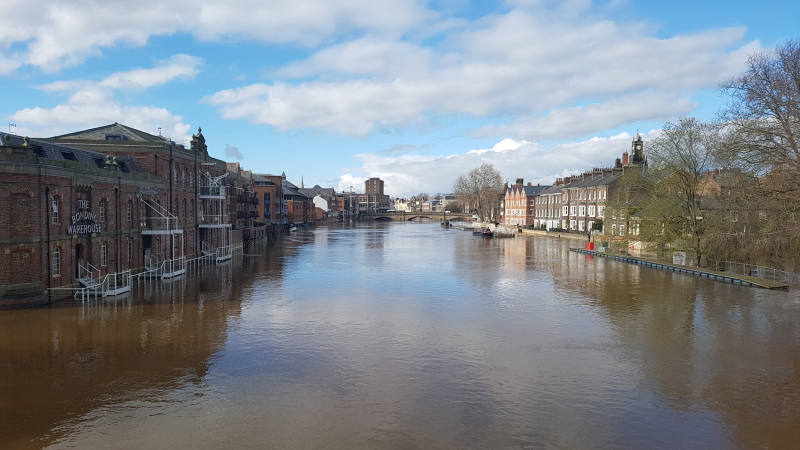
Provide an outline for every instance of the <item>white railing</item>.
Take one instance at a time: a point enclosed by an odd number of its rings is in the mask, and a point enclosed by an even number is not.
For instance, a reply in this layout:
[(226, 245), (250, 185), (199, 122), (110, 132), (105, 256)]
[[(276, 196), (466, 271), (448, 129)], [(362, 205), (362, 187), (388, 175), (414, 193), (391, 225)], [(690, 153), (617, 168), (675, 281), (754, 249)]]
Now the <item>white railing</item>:
[(158, 258), (154, 256), (149, 256), (145, 255), (144, 260), (144, 264), (145, 270), (137, 275), (137, 279), (156, 277), (160, 275), (163, 271), (164, 261), (159, 262)]
[(145, 223), (145, 228), (150, 229), (160, 229), (169, 230), (176, 229), (178, 225), (178, 217), (170, 215), (169, 216), (159, 217), (157, 216), (147, 217)]
[(201, 215), (199, 219), (199, 223), (207, 225), (222, 225), (227, 224), (224, 219), (225, 219), (226, 215)]
[(232, 253), (232, 249), (230, 245), (226, 246), (218, 247), (215, 252), (216, 260), (219, 261), (223, 261), (231, 258)]
[(162, 266), (162, 274), (171, 276), (177, 272), (183, 273), (186, 268), (186, 258), (184, 257), (177, 258), (163, 261)]
[(132, 277), (131, 270), (124, 271), (106, 275), (102, 283), (100, 284), (104, 285), (104, 296), (110, 292), (114, 295), (130, 290)]
[(223, 197), (225, 194), (224, 187), (220, 186), (201, 186), (199, 192), (199, 196), (204, 196)]
[[(88, 278), (99, 283), (101, 279), (101, 271), (87, 262), (83, 263), (78, 263), (78, 278)], [(96, 281), (95, 278), (95, 273), (96, 275)]]
[(748, 264), (728, 261), (711, 260), (707, 260), (708, 268), (720, 272), (725, 272), (768, 279), (773, 281), (796, 285), (800, 284), (800, 274), (780, 270), (759, 265)]

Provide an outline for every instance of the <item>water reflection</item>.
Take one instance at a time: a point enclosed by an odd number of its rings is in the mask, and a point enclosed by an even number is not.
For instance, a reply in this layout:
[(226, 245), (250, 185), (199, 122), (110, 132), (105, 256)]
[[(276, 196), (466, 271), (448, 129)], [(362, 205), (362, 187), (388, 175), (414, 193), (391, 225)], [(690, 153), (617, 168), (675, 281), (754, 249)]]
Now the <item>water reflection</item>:
[(4, 312), (0, 317), (0, 353), (3, 357), (0, 402), (0, 447), (100, 447), (439, 448), (794, 448), (793, 432), (800, 421), (800, 310), (795, 293), (762, 291), (590, 257), (568, 251), (577, 242), (530, 238), (485, 240), (431, 223), (317, 227), (285, 236), (279, 246), (257, 246), (226, 266), (194, 272), (172, 282), (142, 283), (130, 298), (88, 306), (62, 305), (52, 309)]

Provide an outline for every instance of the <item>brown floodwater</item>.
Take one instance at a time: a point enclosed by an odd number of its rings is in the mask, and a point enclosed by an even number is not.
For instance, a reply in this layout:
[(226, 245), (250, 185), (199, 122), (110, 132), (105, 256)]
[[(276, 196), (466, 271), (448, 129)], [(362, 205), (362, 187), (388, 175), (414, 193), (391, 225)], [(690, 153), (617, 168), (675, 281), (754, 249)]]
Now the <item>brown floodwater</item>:
[(333, 226), (299, 231), (272, 244), (258, 244), (226, 265), (202, 267), (177, 280), (138, 282), (130, 295), (86, 303), (61, 303), (49, 308), (0, 311), (0, 449), (66, 448), (187, 449), (249, 448), (270, 449), (460, 449), (464, 448), (621, 449), (793, 449), (800, 448), (800, 297), (797, 291), (776, 292), (727, 284), (569, 252), (581, 242), (541, 238), (483, 240), (463, 231), (441, 229), (438, 224), (382, 223), (354, 227)]

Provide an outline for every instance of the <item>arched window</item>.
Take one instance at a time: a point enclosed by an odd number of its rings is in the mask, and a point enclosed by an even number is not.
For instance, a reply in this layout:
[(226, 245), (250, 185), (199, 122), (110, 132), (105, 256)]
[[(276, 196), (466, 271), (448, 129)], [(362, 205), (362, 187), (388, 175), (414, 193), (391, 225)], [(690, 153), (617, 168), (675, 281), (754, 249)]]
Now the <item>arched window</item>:
[(182, 184), (182, 188), (186, 189), (186, 174), (185, 170), (182, 170), (181, 173)]
[(99, 219), (102, 223), (103, 222), (105, 221), (106, 201), (106, 200), (105, 199), (101, 199), (99, 204), (100, 210), (100, 215)]
[(178, 209), (179, 211), (179, 201), (177, 197), (174, 199), (173, 208), (173, 214), (177, 220), (178, 217), (179, 219)]
[(130, 200), (128, 200), (127, 205), (127, 222), (129, 222), (129, 224), (132, 220), (132, 201)]
[(191, 221), (195, 221), (196, 220), (195, 213), (195, 201), (193, 200), (190, 201), (190, 206), (189, 215), (191, 219)]
[(177, 187), (177, 169), (173, 169), (173, 185)]
[(107, 246), (106, 242), (101, 243), (100, 256), (101, 262), (101, 266), (107, 266)]
[(182, 218), (184, 222), (186, 222), (187, 216), (187, 200), (185, 199), (183, 199), (182, 204)]
[(60, 248), (53, 248), (51, 265), (52, 269), (52, 276), (60, 276), (61, 258), (61, 253)]

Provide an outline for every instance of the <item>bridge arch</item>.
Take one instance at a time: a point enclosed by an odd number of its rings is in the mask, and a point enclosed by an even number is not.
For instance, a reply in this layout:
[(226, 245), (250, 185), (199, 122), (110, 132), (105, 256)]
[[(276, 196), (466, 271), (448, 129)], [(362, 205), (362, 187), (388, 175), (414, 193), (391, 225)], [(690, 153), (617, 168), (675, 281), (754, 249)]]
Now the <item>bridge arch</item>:
[(367, 213), (358, 214), (358, 220), (380, 221), (411, 221), (420, 218), (427, 218), (434, 221), (472, 221), (472, 214), (464, 213), (425, 212), (401, 212)]

